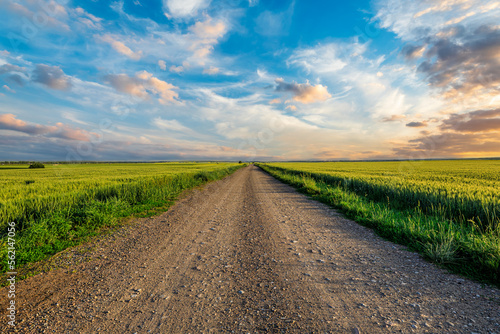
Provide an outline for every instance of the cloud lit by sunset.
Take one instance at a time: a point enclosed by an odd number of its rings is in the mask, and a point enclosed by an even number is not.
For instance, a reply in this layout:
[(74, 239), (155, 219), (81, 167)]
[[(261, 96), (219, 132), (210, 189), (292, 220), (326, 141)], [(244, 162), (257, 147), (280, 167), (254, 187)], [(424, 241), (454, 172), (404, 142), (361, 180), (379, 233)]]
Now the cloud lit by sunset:
[(500, 157), (500, 6), (497, 1), (479, 0), (414, 1), (408, 0), (382, 0), (346, 2), (324, 1), (313, 6), (307, 1), (238, 1), (230, 3), (206, 0), (121, 1), (105, 2), (51, 0), (45, 1), (0, 2), (0, 160), (65, 160), (70, 152), (83, 160), (255, 160), (397, 159), (485, 157)]

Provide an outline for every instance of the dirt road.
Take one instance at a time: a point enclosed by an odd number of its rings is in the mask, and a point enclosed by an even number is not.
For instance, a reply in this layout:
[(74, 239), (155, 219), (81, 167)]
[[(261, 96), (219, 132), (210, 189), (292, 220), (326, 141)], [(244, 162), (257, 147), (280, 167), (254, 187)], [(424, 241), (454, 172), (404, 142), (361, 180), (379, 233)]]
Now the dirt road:
[[(380, 239), (372, 231), (344, 218), (333, 210), (302, 195), (253, 166), (249, 166), (224, 179), (192, 192), (164, 214), (140, 222), (92, 245), (97, 248), (85, 255), (90, 260), (36, 276), (17, 284), (19, 313), (16, 331), (24, 333), (362, 333), (500, 333), (500, 291), (444, 272), (401, 247)], [(0, 291), (1, 309), (6, 310), (6, 288)], [(83, 246), (67, 254), (82, 254)], [(5, 317), (2, 323), (2, 332), (7, 329)]]

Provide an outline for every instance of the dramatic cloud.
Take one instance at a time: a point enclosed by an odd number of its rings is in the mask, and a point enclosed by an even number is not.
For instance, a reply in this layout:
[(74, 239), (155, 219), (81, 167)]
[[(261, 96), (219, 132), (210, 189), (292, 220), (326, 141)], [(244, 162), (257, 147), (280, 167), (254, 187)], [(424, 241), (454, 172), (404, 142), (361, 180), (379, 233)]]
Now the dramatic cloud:
[(326, 87), (320, 84), (314, 86), (307, 83), (303, 84), (293, 83), (286, 83), (282, 78), (278, 78), (274, 80), (276, 84), (275, 90), (279, 92), (290, 92), (294, 95), (292, 100), (306, 104), (317, 102), (324, 101), (331, 97), (331, 96), (328, 92)]
[(450, 0), (437, 2), (421, 0), (382, 0), (377, 2), (378, 12), (376, 17), (382, 27), (391, 30), (407, 43), (401, 50), (401, 54), (409, 61), (418, 63), (418, 73), (423, 74), (430, 85), (436, 89), (442, 97), (454, 104), (460, 103), (462, 109), (482, 108), (489, 104), (493, 97), (498, 95), (500, 88), (500, 68), (499, 64), (500, 48), (500, 27), (497, 22), (500, 15), (500, 2), (484, 0)]
[(11, 114), (0, 114), (0, 129), (20, 132), (31, 135), (42, 135), (46, 137), (52, 137), (71, 140), (84, 141), (89, 141), (92, 136), (98, 136), (97, 134), (91, 133), (80, 129), (74, 128), (59, 122), (52, 126), (36, 124), (30, 124), (22, 120), (17, 119), (15, 115)]
[(448, 119), (443, 121), (441, 128), (443, 130), (452, 130), (458, 132), (469, 132), (473, 133), (480, 132), (485, 132), (500, 131), (500, 109), (493, 110), (481, 110), (463, 114), (452, 114)]
[(164, 7), (167, 11), (166, 15), (171, 17), (178, 18), (186, 18), (191, 17), (197, 14), (199, 10), (206, 8), (209, 4), (211, 0), (163, 0)]
[(108, 75), (106, 76), (106, 80), (118, 91), (144, 99), (148, 99), (152, 93), (153, 94), (159, 96), (158, 101), (162, 104), (174, 103), (177, 102), (178, 93), (172, 90), (178, 88), (155, 77), (147, 71), (137, 72), (135, 77), (130, 77), (126, 74)]
[(423, 45), (416, 45), (418, 46), (407, 44), (402, 48), (401, 53), (405, 58), (409, 60), (422, 57), (427, 46)]
[(142, 51), (136, 52), (133, 51), (122, 42), (119, 41), (114, 38), (110, 35), (105, 35), (101, 37), (100, 37), (102, 41), (109, 43), (113, 48), (116, 51), (134, 60), (140, 60), (142, 56)]
[[(408, 144), (394, 149), (394, 151), (399, 157), (404, 158), (461, 157), (499, 156), (500, 152), (500, 109), (494, 109), (492, 110), (480, 110), (462, 114), (453, 114), (443, 121), (435, 132), (422, 132), (423, 136), (410, 140)], [(412, 122), (416, 124), (421, 122)]]
[(42, 64), (38, 64), (34, 70), (33, 70), (31, 78), (33, 82), (40, 83), (50, 88), (57, 90), (69, 90), (72, 86), (70, 77), (66, 76), (62, 70), (57, 66), (51, 66)]
[(400, 147), (394, 149), (394, 153), (400, 158), (414, 159), (437, 158), (459, 157), (463, 158), (470, 157), (493, 157), (499, 155), (500, 139), (500, 135), (482, 134), (440, 133), (442, 134), (423, 136), (409, 141), (409, 145)]
[(492, 94), (491, 96), (498, 94), (500, 83), (500, 28), (491, 26), (482, 26), (476, 29), (458, 29), (453, 36), (445, 38), (436, 38), (429, 41), (431, 45), (425, 55), (426, 59), (419, 65), (418, 70), (426, 75), (430, 84), (441, 89), (445, 98), (463, 98), (468, 99), (476, 95)]
[[(500, 118), (499, 109), (500, 3), (496, 0), (374, 0), (364, 4), (356, 12), (328, 1), (321, 6), (301, 6), (294, 12), (296, 1), (257, 1), (163, 0), (153, 6), (143, 1), (116, 1), (107, 6), (69, 2), (63, 5), (56, 0), (0, 1), (0, 12), (5, 34), (0, 46), (0, 110), (7, 114), (1, 116), (0, 152), (6, 159), (38, 157), (64, 155), (68, 146), (76, 148), (92, 135), (82, 129), (103, 133), (102, 141), (94, 146), (84, 159), (175, 159), (261, 157), (274, 160), (395, 158), (396, 154), (427, 157), (463, 156), (488, 156), (499, 155)], [(351, 29), (339, 29), (330, 22), (341, 19), (353, 22)], [(45, 6), (52, 8), (53, 17), (44, 10)], [(12, 40), (9, 33), (23, 38)], [(43, 23), (43, 12), (50, 20)], [(112, 128), (100, 126), (112, 123)]]

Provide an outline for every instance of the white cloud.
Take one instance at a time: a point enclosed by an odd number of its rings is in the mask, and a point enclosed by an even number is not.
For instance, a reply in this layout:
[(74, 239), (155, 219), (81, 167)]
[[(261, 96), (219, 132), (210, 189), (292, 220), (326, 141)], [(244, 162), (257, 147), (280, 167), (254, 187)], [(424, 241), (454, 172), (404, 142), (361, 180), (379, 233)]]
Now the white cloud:
[(373, 59), (368, 58), (368, 45), (359, 43), (354, 39), (351, 43), (335, 43), (321, 44), (311, 48), (302, 48), (295, 51), (288, 60), (288, 64), (302, 68), (308, 73), (319, 77), (321, 81), (327, 83), (333, 100), (340, 100), (348, 102), (356, 108), (353, 109), (364, 113), (369, 112), (372, 118), (377, 118), (394, 114), (404, 114), (410, 112), (416, 112), (415, 107), (418, 101), (424, 100), (430, 105), (436, 105), (429, 95), (427, 86), (416, 77), (413, 68), (404, 64), (384, 64), (385, 59), (381, 57)]
[[(334, 73), (344, 68), (347, 64), (346, 60), (347, 56), (344, 46), (333, 43), (321, 45), (314, 48), (309, 48), (296, 50), (287, 62), (290, 65), (294, 65), (302, 67), (309, 72), (313, 71), (319, 73)], [(358, 48), (357, 44), (354, 48)]]
[(118, 91), (138, 97), (142, 99), (146, 99), (150, 97), (151, 94), (158, 96), (158, 101), (162, 104), (177, 103), (178, 93), (173, 90), (178, 88), (170, 84), (155, 77), (147, 71), (137, 72), (135, 77), (131, 77), (125, 74), (109, 75), (106, 76), (106, 80)]
[(159, 60), (158, 62), (158, 66), (161, 68), (159, 69), (166, 70), (166, 62), (163, 60)]
[(168, 69), (172, 72), (176, 73), (180, 73), (184, 71), (184, 67), (182, 66), (177, 66), (173, 65)]
[[(398, 37), (406, 41), (414, 41), (422, 39), (428, 36), (434, 36), (447, 27), (454, 24), (459, 23), (466, 25), (470, 24), (477, 25), (498, 24), (498, 16), (500, 12), (498, 1), (494, 0), (454, 0), (436, 1), (414, 0), (378, 0), (375, 5), (377, 12), (375, 19), (380, 22), (381, 27), (392, 31), (398, 35)], [(460, 18), (459, 22), (456, 18)]]
[(433, 88), (434, 93), (449, 102), (449, 109), (461, 108), (461, 111), (491, 107), (488, 102), (499, 93), (500, 75), (498, 68), (498, 58), (500, 46), (500, 27), (497, 22), (500, 15), (500, 5), (499, 1), (475, 0), (450, 0), (434, 2), (421, 0), (411, 1), (379, 0), (376, 5), (378, 12), (376, 16), (381, 26), (393, 32), (407, 44), (402, 48), (401, 53), (410, 64), (417, 64), (415, 72)]
[(167, 11), (167, 17), (176, 18), (187, 18), (195, 16), (201, 10), (205, 9), (210, 4), (210, 0), (163, 0), (164, 9)]
[(75, 19), (84, 25), (88, 28), (95, 30), (102, 30), (103, 28), (101, 23), (102, 19), (95, 16), (87, 12), (82, 8), (80, 7), (76, 7), (71, 14)]
[(193, 36), (189, 50), (193, 51), (193, 56), (189, 59), (203, 66), (205, 64), (207, 56), (211, 54), (215, 46), (219, 41), (219, 39), (223, 37), (227, 31), (227, 27), (225, 23), (221, 21), (214, 21), (209, 16), (203, 21), (198, 21), (188, 29), (192, 32)]
[(153, 124), (156, 126), (161, 129), (174, 131), (181, 132), (191, 132), (191, 129), (188, 128), (183, 125), (176, 120), (175, 119), (169, 120), (162, 119), (161, 117), (158, 117), (154, 119)]
[(320, 84), (316, 85), (311, 85), (308, 83), (303, 84), (293, 83), (286, 83), (282, 78), (278, 78), (275, 80), (276, 86), (276, 91), (281, 92), (290, 92), (294, 95), (292, 100), (306, 104), (324, 101), (332, 96), (328, 93), (327, 87)]
[(203, 70), (203, 74), (214, 75), (218, 74), (220, 71), (220, 69), (216, 67), (212, 66), (211, 66), (208, 68)]
[(30, 23), (35, 19), (42, 20), (44, 29), (50, 28), (52, 30), (64, 30), (65, 32), (70, 31), (69, 25), (65, 22), (68, 18), (68, 14), (65, 7), (53, 0), (50, 1), (44, 2), (42, 8), (39, 7), (39, 3), (36, 1), (22, 1), (23, 4), (13, 1), (4, 1), (0, 2), (0, 9), (6, 12), (10, 12), (11, 15), (25, 17), (22, 21), (27, 25), (26, 21)]
[(122, 42), (117, 40), (113, 37), (111, 35), (107, 34), (108, 35), (101, 36), (100, 39), (105, 42), (109, 43), (113, 48), (116, 51), (134, 60), (139, 60), (142, 58), (143, 54), (142, 50), (135, 52), (133, 51)]
[(199, 39), (204, 41), (204, 43), (208, 43), (212, 44), (214, 43), (213, 39), (221, 38), (226, 33), (227, 27), (222, 21), (212, 22), (212, 18), (208, 17), (204, 22), (200, 21), (196, 22), (193, 26), (189, 27), (189, 30), (193, 32)]

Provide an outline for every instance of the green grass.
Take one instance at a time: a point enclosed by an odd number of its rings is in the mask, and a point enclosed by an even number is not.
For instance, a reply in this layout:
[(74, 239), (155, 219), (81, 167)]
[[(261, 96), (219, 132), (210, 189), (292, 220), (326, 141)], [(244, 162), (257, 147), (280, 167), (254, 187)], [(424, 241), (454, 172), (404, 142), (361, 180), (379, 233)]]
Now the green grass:
[[(293, 163), (259, 164), (262, 168), (272, 175), (323, 202), (340, 209), (349, 217), (360, 223), (376, 230), (378, 234), (390, 240), (406, 245), (411, 249), (420, 252), (428, 259), (463, 275), (500, 286), (500, 226), (498, 220), (498, 201), (500, 194), (491, 187), (497, 187), (499, 180), (499, 161), (428, 161), (414, 166), (413, 174), (406, 173), (402, 176), (397, 166), (403, 162), (315, 163)], [(491, 216), (485, 222), (480, 218), (481, 214)], [(472, 209), (476, 202), (484, 211)], [(442, 176), (445, 172), (450, 178)]]
[(0, 184), (3, 190), (0, 196), (0, 272), (7, 271), (8, 238), (7, 234), (8, 222), (15, 222), (16, 234), (15, 238), (16, 258), (16, 266), (21, 266), (31, 262), (39, 261), (64, 249), (78, 244), (99, 232), (102, 228), (117, 225), (127, 216), (156, 213), (158, 208), (166, 209), (182, 191), (228, 175), (243, 165), (220, 163), (164, 163), (160, 164), (106, 164), (48, 165), (43, 169), (28, 169), (28, 166), (0, 166)]

